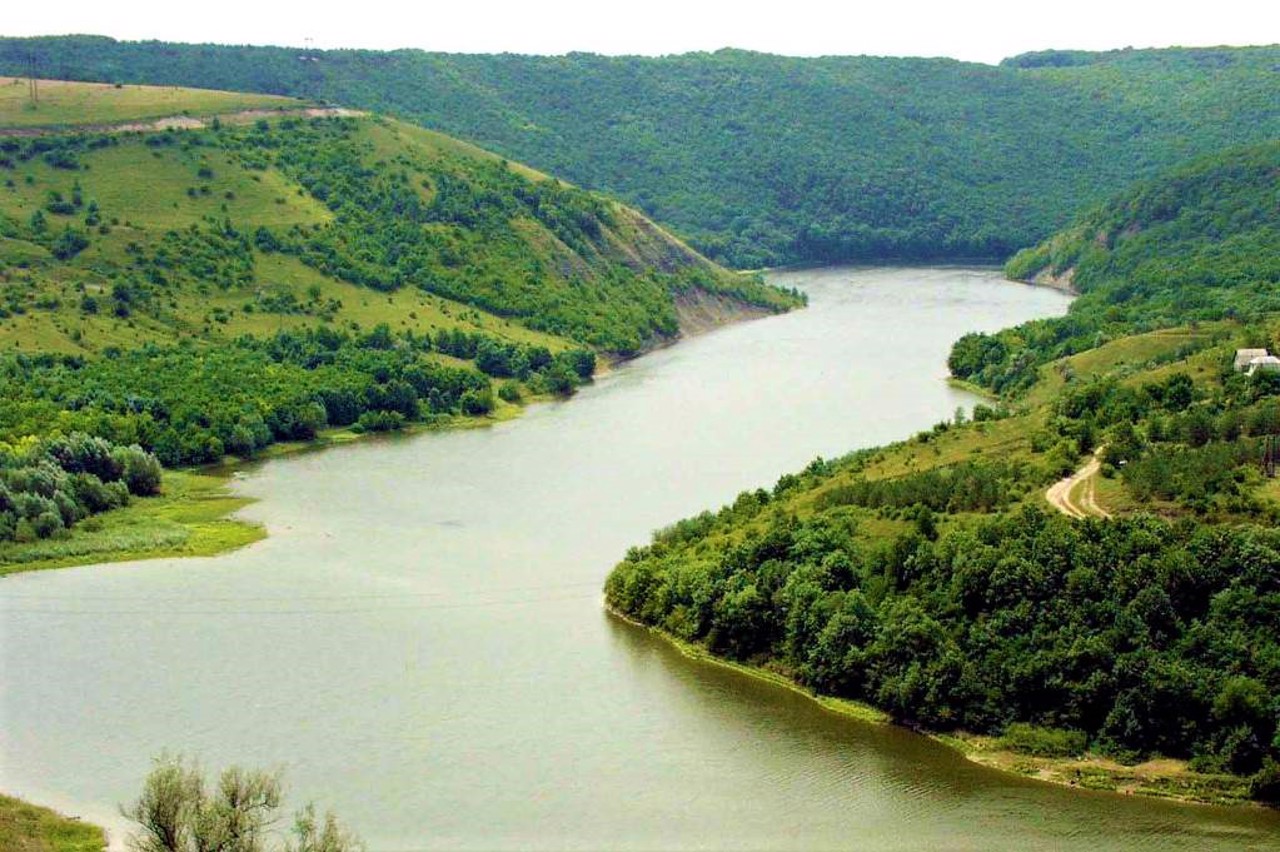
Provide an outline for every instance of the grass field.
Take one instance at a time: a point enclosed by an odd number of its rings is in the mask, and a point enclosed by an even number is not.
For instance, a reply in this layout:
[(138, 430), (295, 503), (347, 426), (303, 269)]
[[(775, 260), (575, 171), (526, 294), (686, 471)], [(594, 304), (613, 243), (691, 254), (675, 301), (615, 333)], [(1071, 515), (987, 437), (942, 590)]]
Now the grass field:
[(245, 110), (295, 108), (305, 105), (301, 101), (284, 97), (162, 86), (116, 85), (41, 79), (37, 81), (38, 102), (32, 102), (28, 78), (0, 77), (0, 128), (34, 128), (44, 126), (67, 126), (116, 123), (181, 115), (202, 116)]
[[(0, 349), (91, 354), (108, 347), (132, 348), (147, 342), (170, 342), (189, 337), (214, 341), (329, 323), (338, 327), (367, 329), (384, 322), (396, 330), (427, 332), (449, 328), (484, 332), (505, 339), (563, 350), (571, 343), (473, 307), (407, 286), (388, 295), (330, 278), (290, 256), (254, 252), (254, 277), (250, 285), (231, 289), (171, 287), (161, 311), (135, 312), (127, 318), (81, 310), (84, 296), (100, 296), (109, 288), (99, 270), (129, 267), (136, 247), (155, 246), (168, 232), (227, 218), (247, 233), (259, 226), (321, 225), (333, 219), (330, 211), (275, 168), (247, 169), (219, 148), (189, 144), (180, 134), (174, 145), (150, 146), (143, 135), (120, 137), (118, 144), (85, 154), (86, 171), (59, 170), (37, 156), (0, 174), (0, 213), (22, 222), (44, 210), (52, 229), (80, 225), (81, 212), (66, 216), (47, 212), (51, 193), (98, 204), (104, 227), (92, 230), (90, 246), (69, 263), (55, 263), (46, 247), (0, 235)], [(419, 157), (493, 158), (483, 151), (436, 134), (395, 123), (371, 124), (367, 130), (378, 152), (390, 158), (409, 151)], [(296, 308), (260, 310), (264, 301)]]
[[(1131, 386), (1162, 381), (1178, 371), (1188, 373), (1203, 394), (1211, 395), (1221, 384), (1220, 364), (1230, 357), (1236, 325), (1224, 322), (1160, 331), (1117, 339), (1091, 350), (1044, 365), (1040, 381), (1026, 396), (1014, 402), (1015, 412), (1007, 418), (965, 425), (928, 433), (881, 448), (854, 471), (838, 472), (815, 488), (803, 489), (789, 500), (788, 508), (802, 517), (810, 515), (825, 493), (859, 479), (892, 479), (973, 460), (1002, 460), (1047, 465), (1046, 453), (1036, 451), (1037, 438), (1049, 435), (1052, 405), (1070, 374), (1077, 380), (1110, 377)], [(1093, 477), (1094, 498), (1101, 510), (1120, 515), (1146, 511), (1173, 518), (1185, 512), (1175, 504), (1162, 501), (1141, 502), (1131, 496), (1118, 475)], [(882, 519), (870, 511), (858, 509), (858, 536), (869, 540), (906, 529), (905, 522)], [(1253, 493), (1264, 500), (1280, 503), (1280, 480), (1261, 480)], [(1021, 502), (1039, 507), (1046, 506), (1042, 489), (1029, 492)], [(1046, 471), (1046, 485), (1058, 478)], [(944, 515), (938, 523), (949, 523)]]
[(106, 848), (106, 838), (102, 828), (65, 817), (49, 809), (33, 805), (11, 797), (0, 795), (0, 850), (7, 852), (98, 852)]
[[(70, 198), (76, 185), (82, 186), (84, 197), (98, 202), (103, 220), (122, 224), (124, 232), (114, 239), (95, 241), (90, 252), (144, 237), (149, 231), (181, 228), (203, 223), (209, 215), (268, 226), (322, 223), (332, 218), (320, 202), (298, 192), (298, 187), (274, 169), (251, 171), (231, 162), (226, 152), (212, 148), (180, 146), (149, 147), (140, 136), (123, 137), (118, 145), (100, 149), (87, 156), (88, 171), (57, 169), (37, 157), (18, 165), (5, 176), (9, 179), (0, 195), (0, 211), (24, 220), (43, 207), (51, 191)], [(53, 225), (73, 223), (76, 216), (49, 216)], [(200, 169), (208, 169), (213, 175), (202, 177)], [(188, 194), (191, 188), (210, 191)]]
[(28, 544), (7, 543), (0, 546), (0, 575), (86, 564), (181, 556), (210, 556), (250, 544), (266, 536), (260, 527), (229, 518), (232, 513), (253, 501), (229, 493), (227, 476), (199, 472), (165, 471), (162, 495), (134, 500), (129, 507), (89, 518), (76, 526), (66, 538), (50, 539)]

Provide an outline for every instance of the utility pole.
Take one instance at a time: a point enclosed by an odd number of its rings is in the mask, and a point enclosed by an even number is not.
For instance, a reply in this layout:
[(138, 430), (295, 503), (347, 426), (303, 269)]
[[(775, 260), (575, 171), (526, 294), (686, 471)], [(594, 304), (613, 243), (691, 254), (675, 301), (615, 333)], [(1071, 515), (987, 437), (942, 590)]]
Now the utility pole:
[(29, 53), (29, 92), (30, 100), (33, 106), (38, 106), (39, 100), (38, 90), (37, 67), (35, 52), (32, 49)]

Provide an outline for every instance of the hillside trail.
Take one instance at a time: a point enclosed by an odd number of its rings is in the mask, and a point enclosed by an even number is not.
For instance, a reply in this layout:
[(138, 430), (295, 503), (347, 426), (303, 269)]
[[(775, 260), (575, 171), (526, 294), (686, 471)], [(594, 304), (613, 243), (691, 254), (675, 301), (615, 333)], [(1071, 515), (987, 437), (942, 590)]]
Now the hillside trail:
[(70, 133), (105, 133), (158, 132), (173, 129), (202, 129), (208, 126), (216, 119), (221, 123), (237, 125), (248, 124), (263, 118), (299, 117), (304, 118), (335, 117), (356, 117), (368, 115), (363, 111), (334, 107), (305, 107), (296, 109), (253, 109), (198, 117), (187, 115), (174, 115), (159, 118), (108, 123), (53, 125), (34, 127), (0, 127), (0, 137), (35, 137), (49, 135), (64, 135)]
[(1082, 519), (1087, 517), (1110, 518), (1110, 514), (1099, 506), (1096, 499), (1096, 477), (1101, 468), (1100, 447), (1086, 464), (1074, 473), (1062, 479), (1048, 488), (1045, 494), (1046, 500), (1059, 511), (1073, 518)]

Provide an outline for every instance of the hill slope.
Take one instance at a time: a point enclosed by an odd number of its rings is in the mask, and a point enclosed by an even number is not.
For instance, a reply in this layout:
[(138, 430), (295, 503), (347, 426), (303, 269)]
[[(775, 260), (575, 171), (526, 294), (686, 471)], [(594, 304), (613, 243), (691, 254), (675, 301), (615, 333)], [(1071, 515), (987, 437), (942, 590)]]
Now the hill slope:
[(0, 125), (7, 128), (68, 127), (99, 123), (127, 122), (185, 116), (233, 113), (237, 111), (299, 109), (306, 105), (292, 98), (235, 92), (152, 86), (126, 86), (107, 83), (91, 84), (61, 80), (38, 80), (33, 84), (28, 78), (0, 77)]
[[(39, 324), (41, 306), (76, 304), (75, 292), (117, 291), (152, 321), (181, 332), (214, 331), (213, 319), (230, 333), (260, 329), (262, 314), (341, 313), (324, 307), (332, 297), (320, 279), (359, 285), (365, 302), (371, 290), (391, 294), (411, 290), (474, 306), (527, 327), (628, 355), (679, 333), (676, 296), (697, 290), (773, 309), (795, 303), (755, 280), (723, 272), (626, 207), (567, 186), (441, 135), (376, 118), (287, 119), (246, 126), (145, 134), (110, 133), (0, 138), (0, 167), (6, 175), (0, 203), (6, 254), (26, 269), (12, 274), (6, 292), (14, 342), (24, 339), (17, 326)], [(302, 305), (305, 290), (321, 289), (310, 309)], [(90, 311), (84, 321), (95, 327), (107, 321)], [(205, 309), (199, 321), (190, 315), (197, 305)]]
[[(0, 571), (16, 566), (215, 548), (253, 538), (218, 526), (207, 483), (162, 476), (161, 467), (218, 462), (227, 454), (250, 458), (274, 442), (314, 440), (325, 428), (367, 433), (497, 414), (530, 397), (569, 394), (594, 374), (597, 352), (626, 356), (712, 323), (787, 309), (803, 300), (714, 265), (632, 210), (434, 132), (371, 116), (345, 116), (290, 101), (265, 110), (251, 98), (227, 101), (237, 112), (196, 117), (196, 104), (223, 103), (221, 95), (195, 92), (183, 121), (103, 123), (155, 93), (64, 84), (48, 87), (37, 113), (60, 125), (66, 118), (58, 97), (88, 105), (78, 116), (93, 132), (41, 131), (28, 114), (22, 127), (0, 125)], [(80, 522), (136, 499), (152, 500), (149, 526)], [(174, 505), (186, 493), (200, 506)]]
[[(1275, 709), (1280, 690), (1280, 487), (1266, 463), (1280, 434), (1280, 374), (1236, 372), (1232, 364), (1236, 347), (1275, 347), (1280, 337), (1280, 145), (1271, 143), (1196, 161), (1124, 193), (1048, 243), (1014, 258), (1011, 271), (1067, 276), (1084, 292), (1067, 317), (960, 340), (951, 358), (957, 374), (1011, 392), (1003, 403), (975, 407), (973, 422), (942, 423), (906, 442), (813, 464), (719, 510), (676, 523), (627, 555), (607, 580), (606, 599), (616, 611), (723, 656), (784, 673), (816, 692), (868, 702), (903, 720), (960, 735), (980, 760), (1068, 783), (1201, 799), (1280, 798), (1280, 740)], [(1139, 772), (1116, 766), (1159, 756), (1181, 759)], [(1074, 521), (1071, 511), (1073, 487), (1097, 517)]]
[(1081, 293), (1066, 317), (1032, 323), (993, 335), (971, 335), (959, 341), (950, 362), (954, 374), (998, 391), (1016, 390), (1034, 381), (1037, 366), (1054, 358), (1088, 349), (1111, 337), (1191, 322), (1233, 317), (1254, 319), (1280, 309), (1280, 141), (1204, 157), (1135, 186), (1077, 220), (1069, 229), (1014, 257), (1005, 268), (1010, 278), (1075, 287)]
[(115, 42), (108, 39), (79, 37), (0, 41), (0, 71), (22, 73), (31, 52), (54, 74), (77, 78), (211, 86), (314, 97), (398, 115), (471, 140), (589, 187), (615, 193), (681, 232), (712, 257), (746, 268), (797, 261), (1008, 255), (1064, 226), (1072, 215), (1132, 181), (1200, 153), (1280, 135), (1275, 74), (1280, 48), (1124, 51), (1102, 54), (1034, 54), (997, 67), (946, 60), (845, 57), (798, 59), (735, 51), (656, 58), (465, 56), (410, 52), (330, 51)]

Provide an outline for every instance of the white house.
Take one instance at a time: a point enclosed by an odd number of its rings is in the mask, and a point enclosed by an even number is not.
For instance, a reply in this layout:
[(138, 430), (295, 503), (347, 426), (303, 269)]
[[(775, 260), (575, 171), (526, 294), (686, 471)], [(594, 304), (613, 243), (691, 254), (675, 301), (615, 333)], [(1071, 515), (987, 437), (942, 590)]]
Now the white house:
[(1267, 349), (1237, 349), (1234, 361), (1234, 369), (1238, 372), (1243, 372), (1249, 369), (1252, 362), (1256, 359), (1269, 357), (1270, 354)]
[(1260, 357), (1256, 357), (1249, 362), (1249, 366), (1247, 374), (1251, 376), (1255, 373), (1260, 371), (1265, 372), (1280, 372), (1280, 358), (1270, 355)]

